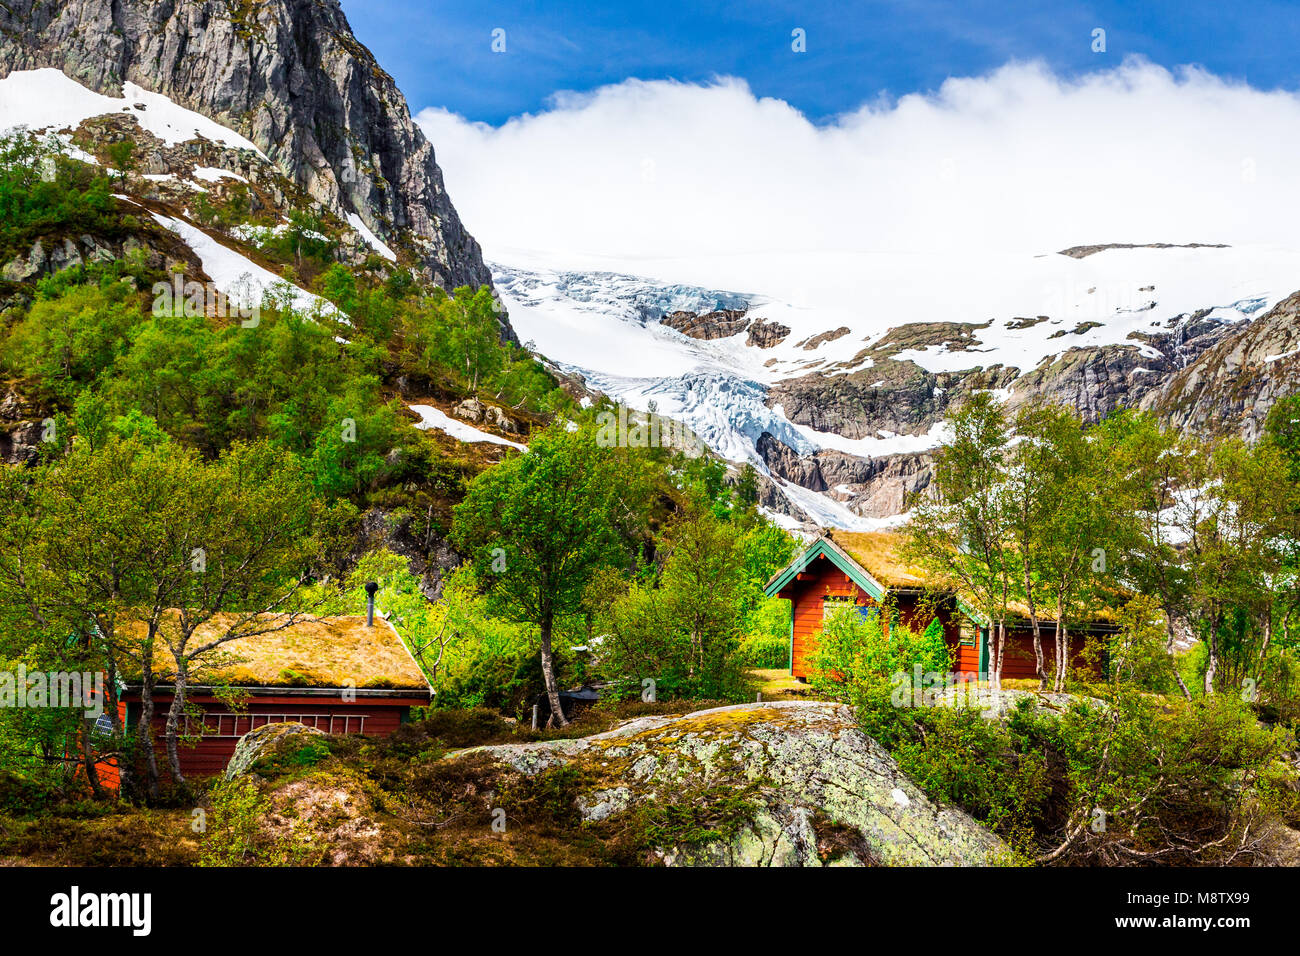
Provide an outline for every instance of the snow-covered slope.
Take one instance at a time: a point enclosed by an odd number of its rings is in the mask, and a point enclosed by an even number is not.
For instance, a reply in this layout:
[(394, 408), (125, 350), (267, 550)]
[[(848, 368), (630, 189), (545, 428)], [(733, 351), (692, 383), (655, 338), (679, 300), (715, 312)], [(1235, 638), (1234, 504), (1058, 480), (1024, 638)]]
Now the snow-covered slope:
[(16, 71), (0, 80), (0, 130), (23, 126), (33, 130), (57, 131), (66, 127), (74, 128), (87, 119), (111, 113), (128, 113), (144, 128), (169, 146), (199, 138), (235, 148), (252, 150), (265, 158), (264, 154), (248, 139), (198, 113), (179, 106), (165, 96), (152, 93), (130, 82), (123, 84), (124, 96), (119, 98), (102, 95), (84, 87), (58, 70), (48, 68), (28, 71)]
[[(538, 266), (525, 255), (529, 268), (494, 265), (494, 278), (521, 338), (566, 369), (583, 375), (592, 386), (641, 411), (650, 407), (687, 423), (717, 454), (767, 470), (755, 444), (765, 431), (803, 457), (823, 449), (868, 458), (926, 451), (940, 444), (943, 425), (931, 422), (907, 435), (885, 431), (851, 438), (790, 421), (767, 390), (778, 383), (813, 374), (829, 382), (851, 373), (867, 373), (878, 360), (909, 362), (931, 374), (1001, 366), (1012, 380), (1075, 349), (1127, 346), (1150, 360), (1165, 357), (1154, 345), (1177, 339), (1190, 317), (1234, 327), (1262, 314), (1300, 286), (1300, 250), (1272, 247), (1101, 248), (1011, 256), (970, 251), (958, 257), (860, 253), (807, 261), (792, 256), (770, 263), (771, 288), (802, 289), (802, 299), (783, 299), (762, 290), (730, 291), (671, 279), (697, 278), (711, 269), (724, 278), (761, 274), (750, 256), (743, 265), (719, 256), (714, 262), (635, 262), (635, 271), (663, 268), (668, 280), (653, 280), (621, 271), (568, 271)], [(704, 313), (722, 309), (745, 310), (750, 321), (773, 323), (789, 330), (774, 346), (758, 347), (745, 332), (708, 340), (692, 338), (659, 322), (674, 311)], [(822, 494), (779, 480), (789, 500), (821, 524), (860, 526), (863, 522), (834, 490)], [(1000, 395), (1010, 398), (1015, 382)]]
[[(262, 150), (245, 137), (195, 111), (180, 106), (166, 96), (148, 91), (131, 82), (123, 83), (123, 97), (106, 96), (85, 87), (58, 70), (49, 68), (14, 72), (0, 79), (0, 134), (26, 127), (31, 133), (58, 135), (70, 156), (93, 164), (96, 158), (73, 145), (64, 130), (74, 130), (86, 120), (115, 113), (132, 118), (143, 131), (156, 137), (167, 147), (199, 140), (233, 149), (252, 151), (269, 170), (272, 163)], [(210, 259), (221, 274), (209, 272), (221, 290), (229, 295), (236, 288), (258, 294), (281, 280), (220, 245), (194, 226), (172, 217), (154, 217), (186, 240), (206, 264)], [(249, 180), (237, 171), (197, 165), (188, 179), (171, 173), (150, 173), (141, 177), (151, 182), (174, 184), (196, 194), (208, 191), (208, 186), (228, 179), (246, 184)], [(397, 255), (353, 211), (339, 215), (366, 245), (392, 263)], [(294, 306), (308, 310), (319, 305), (316, 297), (304, 292), (295, 296)], [(237, 258), (246, 263), (238, 274), (230, 274)]]

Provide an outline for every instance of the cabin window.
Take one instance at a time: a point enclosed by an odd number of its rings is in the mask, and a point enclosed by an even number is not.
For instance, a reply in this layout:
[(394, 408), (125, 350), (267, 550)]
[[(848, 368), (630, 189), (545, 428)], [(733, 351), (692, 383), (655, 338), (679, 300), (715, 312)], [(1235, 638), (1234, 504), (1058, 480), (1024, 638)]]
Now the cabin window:
[(969, 647), (973, 647), (977, 646), (977, 641), (978, 633), (972, 622), (967, 619), (963, 619), (960, 629), (960, 638), (959, 642), (960, 646)]

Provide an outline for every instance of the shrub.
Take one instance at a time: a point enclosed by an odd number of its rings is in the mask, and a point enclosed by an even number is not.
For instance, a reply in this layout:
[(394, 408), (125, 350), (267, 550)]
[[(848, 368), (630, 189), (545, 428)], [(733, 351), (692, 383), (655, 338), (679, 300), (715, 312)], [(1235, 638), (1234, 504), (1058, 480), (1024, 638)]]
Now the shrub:
[(741, 642), (738, 649), (738, 658), (743, 666), (768, 669), (783, 668), (790, 666), (790, 644), (788, 638), (769, 634), (752, 634)]

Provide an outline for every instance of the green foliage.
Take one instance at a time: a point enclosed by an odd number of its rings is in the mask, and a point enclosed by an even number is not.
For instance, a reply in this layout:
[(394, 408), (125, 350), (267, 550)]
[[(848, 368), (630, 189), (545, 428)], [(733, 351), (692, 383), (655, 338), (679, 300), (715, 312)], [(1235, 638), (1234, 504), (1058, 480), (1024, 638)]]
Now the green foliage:
[(256, 785), (248, 777), (238, 777), (232, 780), (219, 779), (209, 790), (210, 809), (206, 811), (206, 823), (201, 838), (198, 865), (206, 867), (269, 866), (286, 866), (301, 865), (307, 861), (312, 851), (310, 845), (297, 834), (272, 839), (262, 834), (260, 824), (266, 810), (265, 801)]
[(12, 374), (35, 376), (39, 392), (34, 396), (68, 408), (82, 389), (95, 383), (103, 372), (126, 350), (131, 332), (140, 320), (141, 303), (130, 287), (119, 282), (104, 286), (88, 285), (70, 287), (56, 298), (39, 298), (23, 318), (18, 321), (0, 346), (0, 357), (6, 370)]
[(0, 136), (0, 261), (6, 261), (17, 253), (27, 254), (36, 238), (61, 233), (89, 233), (101, 235), (120, 234), (120, 222), (115, 214), (117, 203), (112, 194), (113, 187), (109, 179), (94, 167), (66, 158), (57, 139), (40, 142), (24, 130)]
[(756, 633), (748, 636), (741, 641), (737, 649), (738, 660), (742, 667), (769, 669), (788, 668), (790, 664), (790, 646), (788, 637), (783, 637), (777, 634)]
[(853, 697), (869, 691), (873, 694), (889, 685), (897, 674), (911, 675), (918, 666), (922, 673), (948, 673), (951, 669), (951, 654), (937, 620), (920, 632), (895, 619), (890, 622), (886, 633), (885, 621), (893, 615), (892, 608), (848, 607), (832, 615), (824, 624), (813, 660), (813, 686), (830, 695)]
[(618, 583), (607, 578), (602, 584), (605, 594), (594, 599), (609, 606), (602, 619), (606, 632), (601, 648), (603, 668), (619, 683), (622, 694), (640, 694), (643, 679), (654, 679), (658, 696), (668, 700), (675, 696), (738, 699), (748, 696), (739, 652), (744, 604), (748, 596), (743, 549), (733, 527), (709, 510), (689, 509), (682, 513), (658, 540), (665, 558), (657, 586), (634, 582), (624, 593), (618, 594)]

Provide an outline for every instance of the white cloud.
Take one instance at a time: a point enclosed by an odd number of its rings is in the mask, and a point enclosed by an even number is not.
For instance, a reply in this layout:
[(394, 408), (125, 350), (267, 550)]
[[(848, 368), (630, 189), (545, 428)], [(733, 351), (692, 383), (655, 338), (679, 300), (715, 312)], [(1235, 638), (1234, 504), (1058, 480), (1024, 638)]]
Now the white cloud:
[(784, 101), (756, 98), (742, 80), (724, 78), (709, 86), (631, 80), (584, 95), (558, 95), (549, 111), (513, 119), (497, 129), (428, 108), (416, 117), (434, 144), (455, 204), (491, 259), (569, 266), (629, 265), (678, 261), (744, 262), (713, 281), (753, 291), (783, 256), (807, 260), (872, 251), (941, 253), (1042, 253), (1085, 242), (1195, 242), (1292, 244), (1288, 211), (1300, 206), (1300, 98), (1288, 92), (1264, 92), (1190, 68), (1177, 73), (1134, 59), (1112, 70), (1064, 81), (1039, 64), (1011, 64), (985, 77), (948, 80), (934, 95), (909, 95), (891, 103), (871, 104), (817, 127)]

